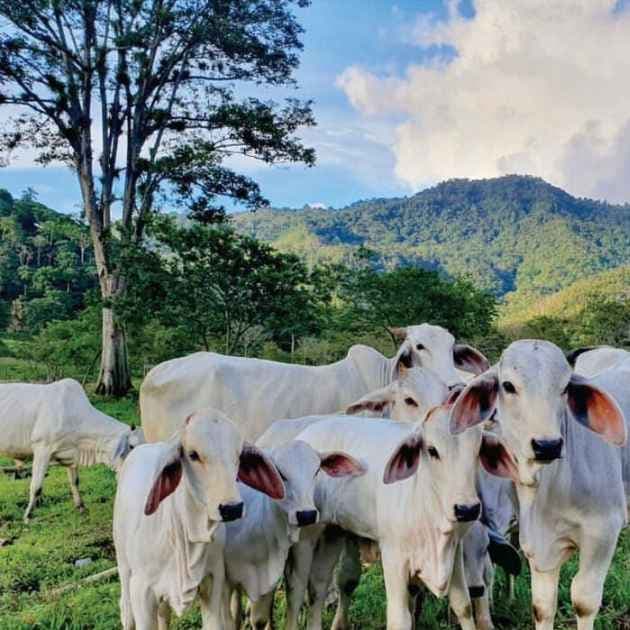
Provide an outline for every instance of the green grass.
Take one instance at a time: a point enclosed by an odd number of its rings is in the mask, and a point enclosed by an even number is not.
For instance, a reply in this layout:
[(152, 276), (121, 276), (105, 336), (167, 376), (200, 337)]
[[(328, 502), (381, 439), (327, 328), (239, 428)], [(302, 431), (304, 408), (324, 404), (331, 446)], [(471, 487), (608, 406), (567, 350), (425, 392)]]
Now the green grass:
[[(33, 628), (45, 630), (119, 629), (118, 602), (119, 588), (117, 579), (85, 585), (57, 596), (50, 591), (114, 566), (115, 560), (111, 534), (112, 500), (115, 490), (115, 475), (103, 466), (81, 470), (81, 490), (88, 511), (81, 515), (72, 506), (65, 471), (59, 467), (52, 467), (45, 482), (42, 502), (29, 525), (22, 524), (22, 515), (27, 503), (29, 479), (15, 480), (0, 474), (0, 538), (11, 542), (0, 548), (0, 630), (24, 630)], [(605, 588), (604, 604), (596, 625), (598, 630), (628, 630), (630, 626), (630, 530), (622, 536)], [(363, 630), (376, 630), (385, 628), (385, 599), (382, 574), (378, 567), (372, 567), (364, 575), (355, 595), (351, 611), (354, 627)], [(495, 593), (494, 617), (498, 627), (514, 629), (531, 628), (529, 577), (525, 573), (517, 581), (515, 602), (509, 603), (505, 595), (506, 585), (499, 570)], [(446, 601), (427, 596), (418, 628), (444, 629), (455, 626), (449, 625)], [(577, 566), (574, 559), (563, 570), (556, 628), (574, 628), (574, 623), (570, 605), (569, 584)], [(136, 398), (132, 396), (120, 401), (92, 398), (98, 408), (128, 423), (138, 423)], [(199, 612), (195, 608), (176, 622), (172, 626), (179, 630), (200, 627)], [(281, 596), (276, 607), (276, 618), (281, 629), (285, 603)], [(75, 560), (90, 557), (93, 563), (81, 568), (74, 567)], [(329, 627), (334, 611), (330, 608), (325, 615), (325, 627)]]

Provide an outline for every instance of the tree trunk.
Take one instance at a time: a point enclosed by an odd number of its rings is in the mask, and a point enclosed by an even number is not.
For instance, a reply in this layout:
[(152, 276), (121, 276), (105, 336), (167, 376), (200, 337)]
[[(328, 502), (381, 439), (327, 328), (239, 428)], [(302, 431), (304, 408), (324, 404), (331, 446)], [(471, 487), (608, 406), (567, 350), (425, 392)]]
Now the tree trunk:
[(102, 311), (102, 348), (100, 369), (96, 389), (97, 394), (120, 397), (124, 396), (132, 387), (127, 352), (126, 336), (124, 329), (116, 319), (112, 308), (104, 307)]

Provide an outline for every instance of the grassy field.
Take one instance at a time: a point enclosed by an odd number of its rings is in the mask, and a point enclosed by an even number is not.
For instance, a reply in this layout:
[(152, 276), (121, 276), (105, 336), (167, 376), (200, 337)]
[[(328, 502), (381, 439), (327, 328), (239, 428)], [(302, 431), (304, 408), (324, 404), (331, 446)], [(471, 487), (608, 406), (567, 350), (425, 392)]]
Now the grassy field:
[[(87, 510), (81, 515), (72, 507), (65, 471), (58, 467), (52, 467), (45, 482), (43, 500), (29, 526), (22, 523), (22, 515), (27, 503), (29, 479), (15, 480), (0, 474), (0, 630), (43, 629), (49, 630), (112, 629), (119, 627), (118, 606), (119, 587), (116, 579), (87, 585), (59, 594), (55, 590), (116, 565), (111, 535), (112, 501), (115, 490), (115, 478), (112, 472), (100, 466), (82, 470), (81, 487)], [(630, 531), (625, 531), (607, 581), (603, 608), (597, 623), (598, 630), (630, 630)], [(365, 574), (355, 595), (352, 616), (355, 627), (364, 630), (377, 630), (385, 627), (385, 602), (382, 575), (375, 566)], [(495, 621), (500, 628), (532, 628), (528, 576), (524, 574), (517, 580), (515, 601), (509, 604), (505, 596), (505, 585), (500, 574), (495, 587)], [(428, 596), (417, 628), (450, 628), (446, 603)], [(102, 410), (128, 423), (137, 422), (136, 401), (132, 398), (114, 402), (95, 398), (94, 402)], [(563, 573), (557, 628), (574, 628), (569, 598), (569, 581), (576, 568), (572, 561)], [(199, 628), (200, 619), (196, 609), (174, 624), (175, 628)], [(277, 620), (282, 628), (283, 604), (279, 597)], [(90, 558), (92, 563), (79, 568), (75, 566), (75, 560)], [(326, 628), (330, 624), (333, 610), (326, 613)], [(11, 463), (0, 459), (0, 466)]]

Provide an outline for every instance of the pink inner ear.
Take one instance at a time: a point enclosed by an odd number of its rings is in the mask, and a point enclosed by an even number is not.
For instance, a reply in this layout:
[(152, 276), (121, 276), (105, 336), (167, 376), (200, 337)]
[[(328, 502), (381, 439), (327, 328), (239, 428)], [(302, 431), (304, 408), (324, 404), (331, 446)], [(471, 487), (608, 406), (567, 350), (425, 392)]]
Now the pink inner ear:
[(480, 453), (480, 460), (485, 470), (489, 473), (496, 476), (510, 478), (517, 483), (519, 479), (517, 466), (508, 452), (498, 439), (492, 436), (484, 435)]
[(418, 435), (412, 435), (400, 444), (394, 452), (391, 457), (385, 468), (383, 480), (384, 484), (389, 484), (404, 480), (412, 476), (417, 471), (422, 445), (422, 438)]
[(182, 476), (182, 468), (181, 461), (178, 460), (166, 466), (156, 480), (150, 492), (146, 502), (144, 511), (145, 515), (151, 515), (157, 510), (162, 500), (163, 500), (175, 491), (181, 480)]
[(472, 347), (465, 344), (456, 344), (453, 351), (455, 364), (459, 369), (479, 375), (486, 371), (490, 368), (490, 364), (484, 355)]
[(271, 461), (258, 449), (250, 445), (245, 445), (241, 453), (238, 474), (238, 480), (253, 488), (267, 494), (271, 499), (280, 500), (284, 499), (285, 493), (284, 484), (277, 470)]
[(496, 377), (480, 377), (467, 386), (463, 393), (459, 396), (451, 410), (450, 427), (451, 433), (457, 434), (490, 418), (495, 408), (498, 389), (498, 383)]
[(618, 446), (624, 446), (627, 439), (627, 430), (624, 415), (615, 401), (612, 397), (599, 389), (587, 383), (586, 380), (573, 374), (568, 390), (568, 404), (576, 420), (602, 436), (607, 441)]
[(321, 469), (327, 474), (332, 477), (360, 476), (366, 472), (365, 468), (354, 458), (344, 453), (338, 452), (334, 452), (323, 455), (321, 462)]

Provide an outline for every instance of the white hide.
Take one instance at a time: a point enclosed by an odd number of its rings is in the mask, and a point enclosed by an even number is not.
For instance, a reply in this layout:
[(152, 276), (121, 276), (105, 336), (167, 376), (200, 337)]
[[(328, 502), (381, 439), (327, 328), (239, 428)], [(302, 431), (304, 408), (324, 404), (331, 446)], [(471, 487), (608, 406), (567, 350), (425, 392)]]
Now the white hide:
[(25, 515), (27, 519), (34, 506), (36, 497), (40, 491), (49, 463), (55, 461), (72, 469), (71, 486), (77, 507), (83, 507), (77, 488), (76, 466), (104, 464), (116, 469), (132, 447), (143, 441), (141, 432), (132, 432), (129, 426), (110, 417), (93, 407), (81, 385), (73, 379), (65, 379), (49, 384), (0, 384), (0, 454), (19, 460), (33, 459), (33, 470), (30, 501)]

